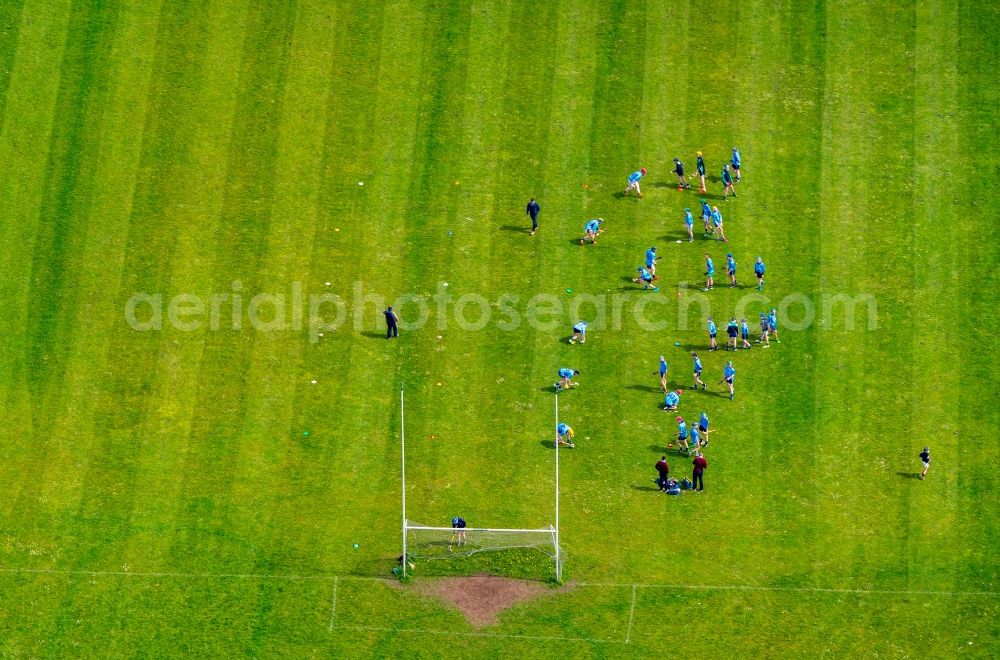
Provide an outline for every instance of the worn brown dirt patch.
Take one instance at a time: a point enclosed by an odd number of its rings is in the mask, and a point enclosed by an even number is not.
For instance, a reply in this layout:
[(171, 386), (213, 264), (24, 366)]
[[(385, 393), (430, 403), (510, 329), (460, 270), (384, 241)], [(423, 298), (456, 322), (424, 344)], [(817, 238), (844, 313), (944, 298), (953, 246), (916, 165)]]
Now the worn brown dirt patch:
[(479, 628), (499, 623), (498, 614), (516, 604), (549, 594), (557, 593), (566, 588), (554, 589), (537, 582), (490, 576), (475, 576), (421, 580), (413, 584), (413, 588), (418, 592), (437, 598), (458, 609), (472, 626)]

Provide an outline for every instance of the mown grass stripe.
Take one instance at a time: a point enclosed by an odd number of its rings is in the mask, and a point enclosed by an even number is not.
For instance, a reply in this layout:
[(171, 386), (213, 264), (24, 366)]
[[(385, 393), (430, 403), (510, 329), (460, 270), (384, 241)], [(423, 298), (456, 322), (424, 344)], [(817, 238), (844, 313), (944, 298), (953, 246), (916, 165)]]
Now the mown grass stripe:
[(995, 220), (998, 205), (996, 111), (1000, 104), (1000, 92), (995, 83), (996, 64), (1000, 59), (1000, 43), (993, 37), (1000, 28), (1000, 6), (963, 2), (958, 4), (957, 68), (957, 105), (961, 128), (958, 138), (958, 158), (968, 159), (971, 177), (959, 181), (957, 213), (962, 219), (953, 229), (961, 241), (956, 261), (947, 265), (952, 276), (948, 295), (959, 297), (954, 317), (943, 311), (941, 315), (950, 342), (959, 342), (960, 359), (947, 365), (958, 376), (957, 407), (952, 408), (947, 431), (958, 431), (955, 462), (946, 455), (931, 464), (940, 481), (942, 471), (954, 474), (954, 489), (959, 515), (954, 528), (956, 537), (973, 539), (951, 559), (957, 586), (995, 583), (1000, 576), (1000, 553), (995, 542), (1000, 516), (1000, 503), (995, 495), (1000, 484), (1000, 443), (996, 442), (1000, 425), (1000, 386), (997, 365), (1000, 354), (995, 337), (996, 293), (999, 289), (1000, 231)]
[[(13, 310), (0, 321), (0, 329), (6, 339), (0, 350), (0, 396), (10, 412), (10, 428), (29, 434), (32, 424), (27, 376), (27, 330), (30, 281), (30, 251), (24, 248), (31, 245), (38, 226), (38, 212), (42, 202), (42, 185), (59, 86), (59, 68), (53, 63), (62, 61), (69, 21), (69, 8), (51, 7), (40, 21), (28, 18), (40, 9), (32, 5), (23, 17), (8, 87), (9, 94), (0, 135), (0, 161), (6, 165), (6, 171), (18, 176), (4, 176), (1, 192), (5, 203), (0, 210), (0, 226), (4, 231), (0, 249), (0, 295)], [(41, 68), (36, 66), (38, 52), (48, 52), (53, 65)]]
[[(90, 174), (96, 162), (99, 142), (88, 138), (102, 122), (107, 81), (100, 75), (106, 65), (115, 36), (117, 16), (114, 8), (99, 9), (80, 5), (72, 8), (67, 43), (61, 64), (61, 78), (48, 154), (37, 233), (33, 245), (26, 335), (30, 338), (27, 353), (28, 381), (33, 418), (53, 420), (64, 413), (68, 398), (62, 394), (67, 370), (72, 357), (69, 351), (77, 328), (74, 322), (79, 301), (80, 257), (87, 230), (86, 224), (93, 192)], [(47, 426), (39, 437), (41, 447), (48, 447), (31, 471), (37, 474), (60, 474), (60, 466), (74, 465), (80, 458), (72, 455), (79, 447), (70, 447), (53, 426)], [(40, 478), (20, 493), (18, 508), (26, 515), (44, 515), (48, 497), (42, 490), (44, 482)]]
[[(130, 208), (128, 237), (119, 243), (124, 248), (122, 277), (116, 284), (113, 302), (123, 312), (127, 300), (137, 292), (162, 295), (169, 301), (175, 261), (180, 245), (174, 220), (175, 207), (187, 173), (199, 121), (187, 109), (198, 106), (199, 82), (204, 81), (204, 57), (211, 44), (212, 25), (205, 23), (206, 15), (182, 5), (165, 5), (156, 26), (148, 95), (137, 181)], [(170, 527), (164, 521), (144, 520), (142, 511), (135, 508), (144, 502), (143, 462), (159, 410), (154, 406), (161, 380), (157, 371), (164, 339), (162, 332), (135, 332), (120, 314), (109, 333), (109, 354), (116, 357), (101, 374), (100, 395), (95, 403), (95, 435), (101, 440), (83, 483), (85, 494), (75, 515), (109, 532), (99, 538), (83, 534), (74, 540), (80, 549), (79, 566), (98, 565), (123, 554), (123, 548), (133, 536), (147, 531), (160, 532)], [(146, 547), (151, 556), (158, 554), (157, 544)], [(150, 313), (142, 309), (143, 320)]]
[(0, 127), (3, 123), (7, 93), (13, 70), (22, 18), (23, 2), (19, 0), (3, 3), (0, 7)]
[(170, 550), (173, 560), (186, 560), (194, 547), (211, 551), (221, 563), (243, 570), (265, 560), (257, 548), (258, 539), (245, 531), (253, 522), (236, 503), (242, 473), (262, 439), (246, 432), (248, 377), (256, 333), (249, 323), (250, 306), (261, 285), (260, 267), (266, 250), (274, 190), (274, 172), (280, 116), (278, 103), (284, 92), (295, 7), (276, 3), (248, 7), (239, 62), (236, 69), (237, 90), (228, 140), (217, 157), (216, 165), (223, 170), (218, 222), (207, 262), (206, 280), (213, 291), (231, 290), (233, 281), (242, 282), (244, 294), (241, 317), (245, 327), (235, 332), (207, 332), (197, 379), (197, 386), (183, 489), (186, 494), (178, 508), (177, 519), (186, 532), (174, 538)]
[(159, 564), (169, 562), (172, 524), (182, 504), (183, 481), (176, 477), (185, 470), (192, 445), (203, 442), (190, 433), (198, 408), (197, 393), (207, 334), (214, 332), (225, 333), (231, 325), (229, 300), (219, 306), (219, 329), (212, 330), (210, 295), (218, 293), (211, 281), (216, 236), (222, 211), (225, 169), (238, 93), (233, 81), (244, 46), (246, 9), (230, 3), (216, 3), (206, 6), (205, 23), (214, 27), (204, 34), (205, 50), (191, 66), (203, 82), (185, 107), (182, 121), (191, 123), (191, 145), (185, 156), (186, 166), (170, 181), (161, 181), (168, 196), (162, 218), (175, 230), (175, 256), (185, 267), (172, 270), (162, 292), (164, 313), (168, 315), (170, 299), (178, 295), (195, 295), (206, 303), (201, 329), (193, 331), (176, 327), (165, 317), (163, 329), (155, 332), (161, 338), (148, 399), (148, 412), (136, 433), (142, 440), (136, 459), (134, 480), (147, 486), (138, 490), (131, 504), (128, 539), (122, 554), (125, 562), (145, 561)]
[(74, 201), (71, 208), (78, 249), (66, 254), (66, 280), (74, 293), (64, 297), (76, 302), (71, 309), (64, 307), (66, 335), (55, 340), (65, 346), (65, 372), (58, 385), (63, 394), (53, 409), (46, 435), (49, 440), (38, 482), (51, 484), (47, 492), (36, 501), (37, 514), (52, 518), (54, 528), (72, 527), (90, 462), (98, 455), (93, 429), (94, 387), (103, 380), (108, 361), (108, 340), (114, 328), (122, 321), (122, 309), (110, 294), (121, 273), (122, 257), (141, 138), (142, 121), (131, 121), (144, 113), (150, 68), (142, 58), (152, 50), (152, 39), (145, 50), (135, 48), (134, 41), (155, 31), (158, 7), (127, 7), (117, 19), (117, 28), (105, 37), (111, 41), (98, 76), (107, 79), (106, 88), (87, 99), (85, 113), (86, 133), (97, 136), (75, 175), (82, 200)]

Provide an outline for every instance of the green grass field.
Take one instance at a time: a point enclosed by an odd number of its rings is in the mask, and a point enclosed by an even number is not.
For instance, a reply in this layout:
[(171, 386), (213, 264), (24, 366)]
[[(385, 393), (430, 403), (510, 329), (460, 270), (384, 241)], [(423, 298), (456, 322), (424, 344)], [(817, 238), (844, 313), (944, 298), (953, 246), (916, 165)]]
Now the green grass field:
[[(1000, 654), (1000, 418), (997, 138), (998, 5), (964, 1), (795, 3), (474, 2), (80, 2), (0, 0), (0, 448), (0, 654), (7, 656), (649, 657), (663, 652), (710, 657), (995, 657)], [(399, 387), (406, 384), (407, 515), (425, 524), (445, 524), (458, 513), (479, 527), (541, 526), (553, 522), (552, 381), (561, 365), (581, 369), (581, 387), (560, 397), (560, 416), (577, 430), (577, 449), (561, 451), (561, 537), (570, 587), (506, 611), (497, 626), (474, 629), (455, 611), (386, 580), (400, 550)], [(783, 304), (782, 344), (735, 354), (738, 396), (731, 403), (717, 384), (727, 354), (702, 352), (711, 391), (684, 394), (681, 414), (709, 413), (714, 427), (704, 494), (669, 498), (652, 489), (653, 466), (676, 426), (658, 407), (657, 357), (667, 355), (672, 384), (691, 386), (689, 350), (705, 349), (704, 312), (726, 321), (752, 290), (724, 287), (726, 249), (736, 254), (744, 284), (757, 254), (768, 264), (768, 285), (745, 309), (752, 324), (764, 306)], [(722, 204), (716, 180), (708, 190), (725, 215), (729, 243), (679, 244), (683, 207), (697, 208), (698, 195), (675, 189), (670, 159), (703, 150), (713, 179), (734, 144), (744, 153), (739, 199)], [(290, 309), (296, 292), (338, 295), (347, 302), (343, 325), (318, 337)], [(430, 305), (428, 322), (387, 343), (379, 304), (409, 294)], [(459, 324), (453, 310), (466, 293), (521, 310), (518, 328), (502, 329), (501, 305), (481, 330)], [(580, 293), (609, 301), (607, 328), (592, 328), (584, 347), (565, 342)], [(138, 332), (125, 321), (128, 301), (137, 293), (162, 296), (163, 328)], [(247, 309), (257, 293), (286, 296), (285, 328), (252, 328)], [(647, 294), (628, 281), (649, 245), (660, 246), (661, 291)], [(534, 328), (523, 317), (535, 294), (553, 295), (564, 308)], [(205, 312), (168, 322), (168, 302), (181, 294), (205, 300)], [(584, 220), (601, 215), (608, 228), (595, 247), (576, 244)], [(643, 200), (620, 197), (628, 172), (647, 167)], [(532, 194), (541, 202), (541, 231), (530, 238), (523, 206)], [(704, 251), (716, 259), (718, 289), (701, 296)], [(833, 296), (872, 297), (852, 324)], [(915, 479), (924, 444), (934, 456), (927, 481)], [(442, 326), (432, 301), (443, 290), (452, 298)], [(650, 331), (633, 314), (644, 298), (646, 318), (666, 327)], [(472, 323), (484, 312), (470, 296), (463, 312)], [(411, 322), (419, 307), (412, 297), (398, 311)], [(233, 291), (241, 296), (240, 328), (233, 328)], [(610, 300), (625, 310), (614, 324)]]

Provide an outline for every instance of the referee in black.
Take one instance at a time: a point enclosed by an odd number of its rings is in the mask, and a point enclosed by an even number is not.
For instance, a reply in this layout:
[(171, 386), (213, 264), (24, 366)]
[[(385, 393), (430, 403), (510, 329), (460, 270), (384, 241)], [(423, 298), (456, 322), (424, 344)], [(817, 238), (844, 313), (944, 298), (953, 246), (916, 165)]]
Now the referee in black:
[(537, 202), (534, 197), (531, 197), (526, 208), (526, 214), (529, 215), (532, 221), (532, 228), (530, 235), (533, 237), (538, 228), (537, 216), (540, 210), (540, 206)]
[(384, 312), (387, 325), (387, 339), (390, 339), (394, 337), (398, 337), (398, 328), (397, 323), (399, 318), (390, 305)]

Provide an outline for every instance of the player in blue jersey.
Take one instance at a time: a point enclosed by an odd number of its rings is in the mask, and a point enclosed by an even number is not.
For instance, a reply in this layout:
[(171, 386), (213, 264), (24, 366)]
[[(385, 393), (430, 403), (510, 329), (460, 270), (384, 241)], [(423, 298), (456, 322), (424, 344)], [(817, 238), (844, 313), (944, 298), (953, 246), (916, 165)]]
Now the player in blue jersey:
[(683, 418), (679, 416), (676, 419), (678, 427), (677, 446), (680, 450), (689, 451), (690, 447), (688, 443), (688, 435), (687, 426)]
[(572, 382), (572, 377), (581, 374), (578, 370), (567, 368), (560, 368), (558, 371), (559, 381), (554, 384), (556, 392), (569, 389), (574, 386), (579, 386), (579, 382)]
[(717, 342), (717, 327), (712, 317), (710, 315), (707, 320), (707, 329), (710, 339), (710, 346), (709, 350), (713, 351), (718, 349)]
[(733, 367), (732, 361), (728, 361), (724, 369), (724, 378), (720, 382), (721, 385), (724, 381), (727, 384), (730, 392), (729, 399), (734, 400), (734, 384), (736, 371)]
[(739, 151), (736, 147), (732, 148), (731, 164), (733, 173), (735, 176), (735, 181), (740, 183), (741, 177), (741, 155)]
[(645, 266), (647, 270), (649, 270), (652, 275), (654, 280), (659, 279), (656, 275), (656, 262), (659, 258), (656, 253), (657, 249), (654, 245), (647, 250), (645, 257)]
[(573, 441), (575, 434), (571, 427), (564, 423), (560, 422), (557, 426), (556, 431), (557, 435), (556, 440), (557, 445), (562, 446), (566, 446), (570, 448), (575, 448)]
[(580, 343), (581, 344), (585, 343), (586, 339), (586, 331), (589, 323), (585, 321), (579, 321), (572, 328), (573, 333), (569, 341), (570, 344)]
[(697, 424), (692, 424), (690, 431), (690, 445), (689, 454), (698, 451), (702, 445), (703, 438), (701, 436)]
[(778, 334), (778, 322), (777, 317), (776, 310), (773, 306), (769, 312), (768, 317), (768, 321), (770, 333), (773, 335), (777, 343), (781, 343)]
[(693, 242), (694, 239), (693, 234), (693, 215), (690, 208), (684, 208), (684, 220), (685, 228), (688, 234), (689, 238), (689, 242)]
[(709, 419), (706, 412), (702, 411), (697, 425), (702, 438), (701, 445), (703, 447), (707, 447), (709, 442)]
[(653, 285), (654, 275), (649, 271), (641, 266), (637, 268), (638, 276), (632, 279), (633, 282), (638, 283), (642, 283), (644, 290), (651, 290), (656, 292), (660, 289)]
[(627, 187), (622, 195), (627, 195), (631, 190), (635, 190), (639, 198), (643, 197), (640, 188), (640, 181), (647, 172), (645, 168), (640, 168), (640, 170), (636, 171), (629, 175)]
[(702, 218), (704, 226), (704, 232), (703, 236), (707, 238), (711, 228), (711, 208), (708, 204), (705, 199), (701, 199), (701, 206)]
[(696, 352), (692, 352), (691, 354), (693, 361), (693, 368), (694, 384), (691, 389), (697, 389), (699, 384), (700, 384), (703, 390), (707, 389), (706, 383), (702, 381), (701, 376), (703, 368), (700, 358)]
[(659, 359), (658, 373), (660, 378), (661, 389), (665, 394), (667, 391), (667, 381), (668, 365), (666, 361), (664, 356), (661, 355)]
[(729, 288), (735, 288), (738, 284), (736, 277), (736, 263), (732, 253), (727, 253), (726, 257), (727, 259), (727, 275), (730, 280)]
[(604, 231), (602, 226), (604, 222), (604, 218), (597, 218), (586, 221), (584, 227), (585, 236), (580, 239), (580, 244), (583, 245), (588, 238), (592, 244), (596, 244), (596, 236)]
[(729, 164), (724, 164), (721, 177), (724, 186), (723, 197), (723, 201), (727, 201), (728, 194), (732, 194), (735, 199), (737, 195), (734, 188), (733, 178), (729, 168)]
[(770, 325), (767, 317), (764, 313), (760, 313), (760, 320), (761, 336), (757, 343), (763, 343), (765, 348), (769, 347), (769, 339)]
[(751, 348), (751, 344), (749, 340), (749, 334), (750, 330), (746, 319), (742, 318), (740, 324), (740, 333), (742, 341), (742, 348), (747, 349)]
[(691, 187), (685, 176), (684, 167), (682, 162), (678, 158), (674, 158), (673, 160), (675, 167), (674, 172), (678, 178), (678, 190), (690, 189)]
[(707, 191), (706, 186), (706, 166), (701, 151), (697, 151), (696, 154), (697, 161), (696, 162), (696, 170), (700, 180), (700, 188), (699, 193), (704, 195)]
[(766, 268), (760, 256), (759, 255), (756, 259), (754, 266), (754, 273), (758, 280), (758, 284), (757, 289), (762, 291), (764, 284), (764, 276)]
[(722, 216), (717, 206), (712, 208), (712, 234), (716, 236), (717, 240), (720, 240), (724, 242), (729, 242), (725, 236)]
[(676, 411), (679, 405), (681, 390), (675, 391), (667, 391), (664, 400), (664, 411)]
[(714, 287), (714, 264), (709, 254), (705, 253), (706, 264), (706, 270), (705, 274), (706, 278), (706, 284), (703, 291), (708, 291)]

